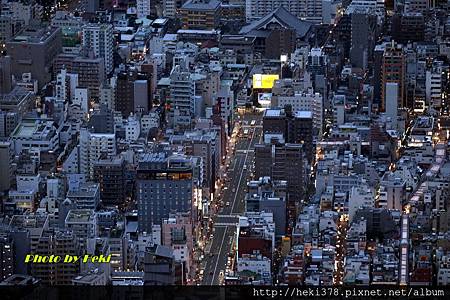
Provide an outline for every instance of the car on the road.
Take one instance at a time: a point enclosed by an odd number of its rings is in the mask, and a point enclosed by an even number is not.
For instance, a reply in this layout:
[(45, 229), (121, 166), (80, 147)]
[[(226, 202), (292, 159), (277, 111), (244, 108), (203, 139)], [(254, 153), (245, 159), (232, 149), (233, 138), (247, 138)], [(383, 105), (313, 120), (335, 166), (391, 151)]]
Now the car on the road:
[(230, 206), (230, 202), (226, 202), (226, 205), (227, 207)]
[(247, 170), (247, 165), (244, 165), (243, 168), (243, 170)]
[(235, 187), (234, 189), (233, 187), (232, 192), (235, 193), (236, 191)]
[(210, 275), (212, 276), (213, 274), (212, 270), (209, 274)]

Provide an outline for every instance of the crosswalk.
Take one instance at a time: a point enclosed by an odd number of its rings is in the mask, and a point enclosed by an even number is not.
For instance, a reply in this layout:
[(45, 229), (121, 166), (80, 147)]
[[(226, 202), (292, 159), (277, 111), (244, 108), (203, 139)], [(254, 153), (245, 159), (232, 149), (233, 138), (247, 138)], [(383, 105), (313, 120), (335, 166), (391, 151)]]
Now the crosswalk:
[(225, 227), (232, 226), (236, 226), (238, 225), (237, 221), (236, 223), (215, 223), (214, 226), (217, 227)]
[(218, 227), (237, 226), (239, 221), (239, 215), (237, 214), (232, 214), (228, 215), (217, 215), (217, 220), (214, 224), (214, 226)]
[(244, 153), (244, 154), (248, 153), (252, 153), (255, 151), (252, 149), (248, 150), (236, 150), (236, 153)]

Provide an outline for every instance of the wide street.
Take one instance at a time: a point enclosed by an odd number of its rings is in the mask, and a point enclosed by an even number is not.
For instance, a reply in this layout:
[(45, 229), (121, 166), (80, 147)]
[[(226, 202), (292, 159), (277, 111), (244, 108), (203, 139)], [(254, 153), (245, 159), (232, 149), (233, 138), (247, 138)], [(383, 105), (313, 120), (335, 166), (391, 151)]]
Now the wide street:
[[(226, 175), (225, 183), (220, 192), (223, 196), (219, 200), (224, 204), (213, 219), (213, 229), (210, 254), (205, 256), (206, 264), (203, 279), (203, 284), (210, 285), (217, 285), (222, 283), (223, 275), (225, 272), (228, 257), (232, 252), (236, 231), (236, 225), (238, 221), (238, 215), (242, 215), (245, 209), (244, 197), (245, 197), (247, 181), (251, 179), (252, 173), (254, 169), (254, 148), (255, 144), (262, 142), (262, 114), (245, 114), (242, 124), (242, 129), (236, 142), (235, 154), (231, 153), (230, 163)], [(248, 136), (242, 136), (242, 132), (248, 128)], [(255, 121), (253, 126), (252, 124), (253, 119)]]

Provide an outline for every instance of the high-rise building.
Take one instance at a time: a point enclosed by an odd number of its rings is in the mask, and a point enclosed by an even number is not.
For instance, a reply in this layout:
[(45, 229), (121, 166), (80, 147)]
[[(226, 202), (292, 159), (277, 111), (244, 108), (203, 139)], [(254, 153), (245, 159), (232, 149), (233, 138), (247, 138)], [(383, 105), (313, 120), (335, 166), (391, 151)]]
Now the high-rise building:
[(387, 83), (386, 84), (386, 115), (391, 118), (391, 122), (395, 123), (397, 122), (398, 108), (398, 83), (389, 82)]
[(116, 156), (116, 140), (115, 133), (105, 133), (88, 130), (87, 128), (81, 128), (80, 133), (80, 152), (79, 156), (80, 164), (80, 172), (87, 175), (92, 178), (94, 174), (94, 163), (100, 159), (105, 158), (110, 158)]
[(18, 114), (14, 112), (10, 112), (0, 111), (0, 137), (9, 137), (10, 135), (17, 126), (19, 121), (19, 116)]
[[(67, 255), (77, 256), (81, 254), (80, 251), (78, 240), (71, 231), (59, 231), (55, 232), (49, 231), (44, 231), (42, 235), (38, 240), (36, 250), (32, 253), (36, 255), (48, 256), (52, 255), (56, 256), (60, 256), (63, 258)], [(63, 259), (57, 263), (31, 263), (31, 275), (40, 280), (43, 284), (50, 285), (68, 285), (72, 284), (71, 280), (78, 275), (80, 271), (80, 263), (64, 263)]]
[(372, 82), (374, 87), (373, 92), (373, 102), (374, 106), (380, 109), (382, 100), (381, 95), (382, 73), (383, 56), (385, 47), (385, 43), (380, 45), (376, 45), (374, 49), (374, 53), (373, 76), (373, 80)]
[(62, 46), (61, 29), (57, 27), (41, 28), (28, 27), (24, 29), (8, 42), (6, 44), (8, 54), (11, 58), (12, 66), (12, 72), (17, 78), (21, 78), (23, 73), (31, 73), (32, 78), (38, 80), (39, 89), (51, 80), (51, 66), (52, 68), (54, 58), (62, 51)]
[(263, 134), (280, 134), (283, 136), (283, 140), (288, 143), (303, 144), (303, 149), (308, 159), (311, 159), (313, 148), (313, 115), (311, 111), (297, 111), (293, 114), (292, 107), (287, 106), (283, 109), (269, 109), (265, 111), (263, 119)]
[(392, 44), (387, 44), (383, 54), (381, 74), (381, 111), (385, 111), (386, 105), (385, 103), (386, 99), (386, 83), (393, 82), (398, 84), (398, 101), (399, 107), (405, 107), (405, 97), (404, 93), (405, 77), (405, 59), (403, 51), (403, 48), (392, 40)]
[(100, 86), (99, 95), (99, 102), (100, 104), (105, 106), (109, 109), (114, 111), (115, 109), (115, 89), (110, 84), (104, 83)]
[(11, 70), (12, 72), (11, 65), (11, 57), (7, 56), (3, 57), (0, 57), (0, 95), (9, 93), (12, 89), (13, 85), (12, 84), (12, 75)]
[(4, 50), (4, 44), (11, 39), (14, 33), (14, 26), (15, 22), (12, 20), (10, 16), (0, 16), (0, 50)]
[(9, 141), (0, 141), (0, 192), (3, 192), (9, 190), (11, 186), (11, 181), (13, 173), (12, 172), (12, 164), (14, 152), (12, 148), (12, 143)]
[(115, 109), (121, 112), (123, 117), (129, 117), (130, 113), (134, 112), (134, 83), (137, 78), (137, 73), (136, 69), (130, 69), (130, 70), (122, 72), (117, 75), (115, 94), (116, 96)]
[(89, 88), (90, 97), (95, 98), (99, 98), (99, 91), (100, 87), (104, 81), (106, 76), (105, 74), (104, 59), (100, 57), (95, 58), (91, 57), (78, 56), (71, 54), (61, 54), (56, 57), (54, 64), (54, 72), (59, 73), (62, 69), (66, 69), (68, 73), (74, 74), (78, 74), (78, 87)]
[(351, 14), (351, 51), (350, 49), (351, 62), (353, 66), (358, 68), (367, 69), (369, 60), (372, 56), (375, 40), (375, 32), (377, 23), (377, 19), (376, 15), (371, 14), (367, 12), (360, 12), (356, 11)]
[(150, 2), (151, 4), (152, 0), (138, 0), (136, 1), (137, 17), (140, 18), (144, 18), (150, 15), (151, 11)]
[(308, 72), (310, 72), (312, 76), (317, 75), (323, 75), (326, 73), (327, 59), (327, 55), (323, 52), (321, 48), (311, 48), (310, 52), (308, 56), (307, 68)]
[(163, 10), (163, 15), (168, 18), (176, 18), (178, 15), (179, 14), (179, 10), (186, 0), (162, 0)]
[(0, 234), (0, 280), (3, 281), (14, 273), (14, 259), (15, 261), (14, 252), (14, 242), (9, 234), (5, 233), (6, 234)]
[(82, 44), (85, 48), (94, 52), (95, 57), (100, 57), (104, 59), (105, 74), (108, 74), (112, 72), (114, 68), (113, 54), (114, 46), (114, 41), (113, 28), (111, 24), (90, 24), (83, 27), (83, 33)]
[(99, 10), (100, 6), (100, 1), (98, 0), (81, 0), (82, 6), (86, 13), (90, 13), (94, 14)]
[(94, 163), (94, 177), (96, 181), (100, 183), (100, 189), (101, 203), (105, 205), (120, 205), (124, 203), (126, 194), (126, 185), (125, 162), (124, 158), (121, 156), (109, 159), (102, 159)]
[(57, 75), (55, 89), (56, 89), (56, 93), (55, 98), (59, 101), (68, 102), (73, 99), (75, 92), (75, 90), (78, 85), (78, 74), (74, 74), (68, 73), (66, 69), (62, 69)]
[(163, 218), (168, 218), (170, 212), (187, 212), (192, 211), (193, 187), (193, 171), (191, 162), (186, 156), (172, 155), (170, 156), (165, 153), (156, 153), (152, 154), (145, 154), (138, 163), (136, 183), (136, 195), (138, 207), (138, 227), (140, 232), (152, 232), (152, 225), (156, 225), (161, 224)]
[(171, 101), (170, 118), (171, 116), (175, 128), (190, 127), (195, 111), (195, 83), (191, 77), (191, 73), (183, 69), (177, 64), (173, 69), (170, 75), (170, 87)]
[(432, 70), (426, 71), (426, 80), (425, 84), (426, 96), (426, 101), (429, 105), (431, 107), (438, 110), (442, 107), (443, 103), (442, 94), (443, 86), (443, 82), (442, 78), (444, 73), (442, 67), (443, 66), (435, 65)]
[(392, 19), (392, 37), (395, 41), (399, 43), (406, 44), (409, 42), (419, 42), (424, 40), (426, 23), (425, 25), (425, 18), (422, 14), (418, 13), (414, 13), (412, 14), (395, 14)]
[(281, 135), (265, 135), (266, 140), (264, 144), (259, 144), (255, 145), (255, 177), (258, 178), (268, 176), (273, 180), (283, 180), (287, 181), (288, 200), (287, 204), (288, 214), (287, 212), (288, 221), (291, 225), (297, 214), (297, 210), (301, 201), (303, 201), (306, 189), (306, 181), (305, 177), (306, 171), (306, 162), (303, 145), (297, 144), (284, 143)]
[(121, 112), (123, 117), (127, 118), (132, 113), (140, 112), (141, 113), (148, 113), (152, 106), (152, 91), (151, 81), (148, 74), (139, 72), (135, 68), (131, 68), (126, 71), (120, 72), (117, 76), (115, 92), (115, 109)]

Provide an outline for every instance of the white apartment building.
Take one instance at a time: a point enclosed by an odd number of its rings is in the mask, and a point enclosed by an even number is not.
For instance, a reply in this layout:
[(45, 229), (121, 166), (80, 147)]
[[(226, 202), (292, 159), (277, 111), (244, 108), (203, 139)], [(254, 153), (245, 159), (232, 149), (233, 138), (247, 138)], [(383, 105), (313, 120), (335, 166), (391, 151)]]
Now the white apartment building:
[(177, 0), (163, 0), (163, 15), (168, 18), (175, 18), (176, 16), (176, 12), (177, 6), (176, 8)]
[(69, 100), (72, 100), (74, 96), (75, 89), (78, 85), (78, 74), (67, 73), (66, 69), (62, 69), (59, 74), (57, 74), (55, 89), (56, 87), (56, 94), (55, 96), (56, 100), (65, 102)]
[(170, 90), (172, 103), (171, 114), (170, 114), (172, 118), (174, 127), (181, 127), (190, 126), (192, 118), (195, 114), (195, 82), (191, 79), (191, 74), (187, 71), (182, 70), (180, 66), (176, 65), (173, 69), (170, 75)]
[(113, 28), (111, 24), (90, 24), (83, 27), (82, 45), (87, 48), (91, 49), (96, 57), (101, 57), (104, 59), (105, 73), (108, 74), (113, 71), (114, 66), (113, 61), (113, 53), (114, 43)]
[(150, 15), (150, 4), (151, 0), (138, 0), (136, 1), (137, 11), (137, 18), (144, 18), (149, 15)]
[(86, 128), (81, 128), (80, 133), (80, 152), (79, 156), (80, 166), (80, 172), (84, 174), (88, 174), (91, 178), (93, 175), (93, 168), (94, 162), (98, 160), (102, 154), (106, 154), (108, 158), (112, 157), (116, 155), (116, 139), (114, 133), (93, 133), (89, 132)]
[(86, 115), (88, 114), (89, 108), (89, 92), (88, 88), (83, 88), (77, 87), (76, 89), (75, 87), (75, 92), (73, 100), (73, 104), (79, 105), (80, 108), (82, 112)]
[(427, 71), (426, 74), (426, 99), (428, 104), (429, 102), (429, 106), (434, 108), (436, 109), (440, 109), (442, 105), (442, 99), (441, 95), (442, 91), (442, 79), (441, 77), (442, 71), (438, 70), (434, 71)]
[(127, 121), (126, 125), (125, 126), (125, 137), (126, 141), (132, 142), (137, 140), (139, 138), (140, 134), (140, 123), (136, 116), (130, 116)]
[(112, 86), (107, 84), (103, 84), (100, 86), (99, 93), (99, 100), (100, 104), (105, 105), (108, 109), (115, 110), (115, 88)]

